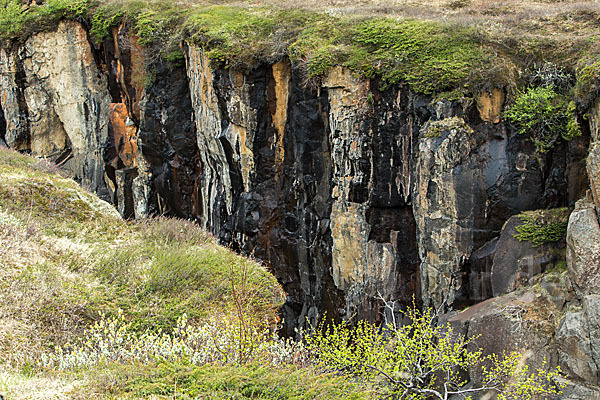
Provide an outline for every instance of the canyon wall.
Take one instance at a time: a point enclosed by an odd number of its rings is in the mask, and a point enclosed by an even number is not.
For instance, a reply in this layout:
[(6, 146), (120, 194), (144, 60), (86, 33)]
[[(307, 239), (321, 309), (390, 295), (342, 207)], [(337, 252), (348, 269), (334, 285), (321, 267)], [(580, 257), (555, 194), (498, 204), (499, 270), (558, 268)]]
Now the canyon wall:
[[(599, 177), (597, 158), (600, 114), (597, 105), (583, 125), (584, 135), (541, 154), (500, 117), (506, 101), (503, 87), (481, 93), (473, 99), (450, 100), (417, 94), (402, 84), (382, 89), (378, 81), (359, 78), (338, 66), (316, 86), (307, 84), (302, 73), (286, 59), (248, 72), (213, 67), (201, 49), (183, 44), (184, 62), (168, 62), (139, 45), (125, 24), (113, 29), (112, 37), (99, 46), (91, 43), (83, 25), (63, 21), (55, 32), (37, 34), (24, 43), (5, 46), (0, 52), (0, 120), (5, 121), (0, 140), (12, 148), (52, 159), (83, 184), (114, 204), (125, 218), (143, 218), (161, 213), (195, 220), (226, 245), (264, 261), (282, 283), (288, 296), (283, 312), (285, 333), (292, 335), (295, 328), (323, 317), (381, 319), (381, 298), (395, 300), (399, 307), (415, 302), (442, 308), (450, 320), (471, 336), (494, 320), (509, 335), (514, 317), (497, 311), (514, 305), (553, 308), (561, 318), (552, 326), (550, 342), (530, 343), (530, 348), (543, 348), (553, 362), (569, 365), (568, 354), (560, 356), (558, 343), (571, 343), (583, 330), (572, 327), (597, 324), (596, 296), (600, 291), (596, 233), (600, 234), (597, 216)], [(552, 247), (535, 247), (514, 239), (520, 211), (572, 207), (581, 198), (570, 218), (568, 238), (557, 254)], [(591, 360), (583, 372), (573, 366), (570, 377), (595, 384), (600, 357), (597, 340), (589, 336), (584, 351)], [(568, 271), (559, 276), (560, 286), (534, 277), (565, 262), (565, 250)], [(540, 284), (549, 294), (541, 300), (529, 289), (514, 291)], [(478, 303), (477, 307), (461, 314), (453, 311)], [(583, 311), (566, 311), (573, 303)], [(585, 389), (581, 385), (572, 390), (573, 396)], [(592, 190), (586, 198), (589, 173)], [(516, 341), (514, 331), (506, 343)]]
[(5, 142), (11, 147), (54, 159), (85, 185), (115, 203), (124, 218), (168, 214), (196, 220), (224, 243), (266, 262), (286, 288), (289, 297), (285, 312), (290, 329), (307, 318), (315, 320), (325, 311), (336, 317), (378, 318), (379, 296), (408, 304), (415, 299), (429, 305), (457, 308), (492, 297), (491, 271), (477, 255), (498, 237), (507, 218), (524, 210), (572, 206), (588, 187), (581, 159), (587, 154), (586, 138), (578, 138), (543, 155), (536, 154), (533, 145), (500, 121), (505, 97), (501, 88), (481, 93), (476, 99), (453, 101), (416, 94), (400, 84), (382, 91), (377, 81), (358, 78), (338, 66), (316, 88), (306, 86), (301, 74), (286, 60), (247, 72), (213, 68), (200, 49), (184, 45), (185, 65), (170, 63), (142, 48), (125, 24), (112, 30), (112, 38), (94, 48), (81, 24), (63, 21), (56, 32), (37, 34), (22, 44), (2, 49), (0, 56), (2, 72), (1, 106), (6, 123)]

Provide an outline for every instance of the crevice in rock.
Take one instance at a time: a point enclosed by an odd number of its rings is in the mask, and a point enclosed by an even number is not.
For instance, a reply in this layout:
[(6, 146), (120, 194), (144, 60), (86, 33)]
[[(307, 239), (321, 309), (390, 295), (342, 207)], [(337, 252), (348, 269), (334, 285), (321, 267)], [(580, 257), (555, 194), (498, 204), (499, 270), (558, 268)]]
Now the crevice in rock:
[(4, 112), (1, 106), (0, 109), (0, 145), (7, 147), (6, 138), (6, 134), (7, 124), (4, 113)]
[(227, 163), (229, 167), (229, 171), (230, 179), (232, 187), (232, 193), (239, 195), (243, 191), (242, 176), (237, 163), (234, 159), (234, 150), (228, 140), (223, 135), (218, 138), (222, 146), (226, 157)]
[(22, 140), (11, 145), (19, 150), (31, 150), (31, 136), (29, 122), (29, 108), (25, 98), (24, 91), (27, 85), (27, 77), (23, 65), (23, 61), (26, 56), (22, 53), (26, 52), (23, 48), (19, 53), (18, 47), (13, 47), (12, 52), (15, 59), (15, 81), (17, 88), (17, 94), (16, 92), (19, 113), (18, 117), (17, 128), (23, 131), (18, 133), (18, 137)]

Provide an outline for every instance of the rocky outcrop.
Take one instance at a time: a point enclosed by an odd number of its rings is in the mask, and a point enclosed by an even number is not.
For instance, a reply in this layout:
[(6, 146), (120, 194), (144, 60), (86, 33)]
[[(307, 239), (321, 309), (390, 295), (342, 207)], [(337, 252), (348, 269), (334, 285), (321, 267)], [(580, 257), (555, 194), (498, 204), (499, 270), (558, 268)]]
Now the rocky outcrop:
[(418, 161), (415, 172), (414, 209), (418, 228), (419, 252), (421, 260), (422, 289), (426, 302), (438, 307), (444, 300), (452, 304), (461, 297), (467, 297), (463, 267), (468, 260), (475, 247), (474, 236), (475, 219), (481, 215), (481, 207), (485, 206), (485, 180), (483, 168), (485, 164), (482, 154), (477, 151), (483, 143), (483, 137), (477, 134), (458, 116), (430, 123), (419, 140)]
[(561, 323), (556, 334), (559, 361), (558, 363), (566, 373), (575, 378), (583, 381), (596, 382), (598, 378), (598, 368), (592, 357), (588, 320), (582, 311), (567, 314)]
[[(450, 317), (446, 320), (456, 331), (472, 341), (469, 345), (473, 351), (483, 348), (484, 354), (507, 354), (517, 351), (521, 356), (520, 362), (525, 363), (535, 368), (542, 367), (545, 361), (551, 365), (556, 362), (556, 351), (553, 336), (561, 317), (561, 309), (555, 307), (548, 294), (544, 291), (525, 290), (486, 300)], [(476, 382), (481, 378), (476, 370), (469, 371), (471, 380)]]
[(589, 294), (600, 293), (600, 226), (595, 206), (591, 201), (584, 199), (577, 202), (575, 209), (570, 216), (567, 235), (567, 264), (573, 285), (579, 296), (582, 297)]
[[(531, 285), (533, 278), (546, 270), (550, 269), (558, 263), (564, 262), (564, 238), (558, 241), (537, 245), (527, 240), (518, 240), (518, 228), (526, 223), (521, 215), (510, 217), (503, 227), (496, 247), (490, 276), (493, 296), (498, 296), (509, 293), (520, 287)], [(562, 219), (568, 216), (568, 209), (547, 210), (537, 210), (524, 215), (534, 216), (542, 220), (556, 218)]]
[(108, 136), (108, 125), (110, 105), (106, 78), (99, 70), (85, 30), (78, 22), (60, 22), (56, 32), (38, 34), (30, 38), (23, 45), (0, 50), (0, 59), (2, 82), (0, 101), (7, 121), (7, 144), (17, 149), (31, 151), (34, 155), (51, 157), (64, 167), (81, 183), (106, 197), (104, 178), (104, 151)]

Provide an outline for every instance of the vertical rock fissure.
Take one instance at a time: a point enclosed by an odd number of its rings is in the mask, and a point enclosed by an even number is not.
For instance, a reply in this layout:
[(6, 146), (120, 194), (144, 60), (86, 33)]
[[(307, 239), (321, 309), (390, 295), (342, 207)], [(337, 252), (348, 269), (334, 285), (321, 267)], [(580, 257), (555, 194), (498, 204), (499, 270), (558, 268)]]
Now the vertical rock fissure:
[(7, 125), (5, 117), (3, 108), (0, 105), (0, 145), (3, 146), (7, 146), (6, 139), (6, 133)]

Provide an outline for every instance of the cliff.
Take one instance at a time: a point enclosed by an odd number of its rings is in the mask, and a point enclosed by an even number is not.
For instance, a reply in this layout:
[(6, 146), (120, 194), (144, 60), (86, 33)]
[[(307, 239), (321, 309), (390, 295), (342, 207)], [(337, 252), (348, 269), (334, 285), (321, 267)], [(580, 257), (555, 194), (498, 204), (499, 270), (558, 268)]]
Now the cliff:
[[(464, 312), (447, 316), (470, 334), (490, 335), (485, 324), (496, 323), (500, 332), (493, 340), (516, 344), (512, 325), (525, 310), (552, 309), (554, 319), (545, 326), (530, 325), (528, 349), (544, 349), (552, 363), (565, 364), (572, 380), (597, 386), (600, 348), (594, 334), (590, 334), (583, 350), (564, 350), (597, 325), (598, 265), (595, 236), (598, 232), (597, 165), (599, 105), (593, 88), (577, 83), (586, 95), (573, 114), (583, 134), (566, 140), (559, 138), (543, 151), (503, 114), (516, 98), (514, 75), (525, 70), (513, 57), (501, 56), (506, 75), (501, 79), (463, 74), (462, 69), (486, 59), (468, 56), (465, 65), (452, 64), (445, 82), (426, 63), (404, 68), (396, 81), (382, 71), (372, 75), (353, 66), (335, 61), (308, 80), (307, 71), (292, 55), (244, 66), (223, 62), (231, 57), (192, 37), (182, 41), (175, 60), (156, 54), (129, 22), (114, 22), (108, 38), (94, 41), (86, 24), (64, 19), (54, 29), (5, 43), (0, 53), (0, 104), (6, 125), (1, 138), (11, 148), (52, 159), (77, 180), (114, 204), (124, 218), (144, 218), (162, 213), (192, 219), (219, 238), (221, 243), (266, 262), (288, 294), (283, 311), (286, 332), (322, 317), (381, 319), (379, 297), (395, 300), (400, 307), (415, 301), (452, 312), (480, 303)], [(567, 207), (575, 209), (569, 218), (568, 236), (540, 246), (516, 238), (530, 217), (541, 224), (566, 223)], [(585, 373), (570, 364), (569, 355), (583, 353), (588, 365)], [(525, 217), (527, 210), (555, 210)], [(518, 304), (517, 315), (503, 312)], [(431, 85), (419, 73), (431, 74)], [(579, 384), (572, 392), (588, 390)], [(485, 63), (472, 68), (485, 71)], [(549, 335), (542, 344), (534, 340)], [(587, 80), (595, 78), (588, 68)]]

